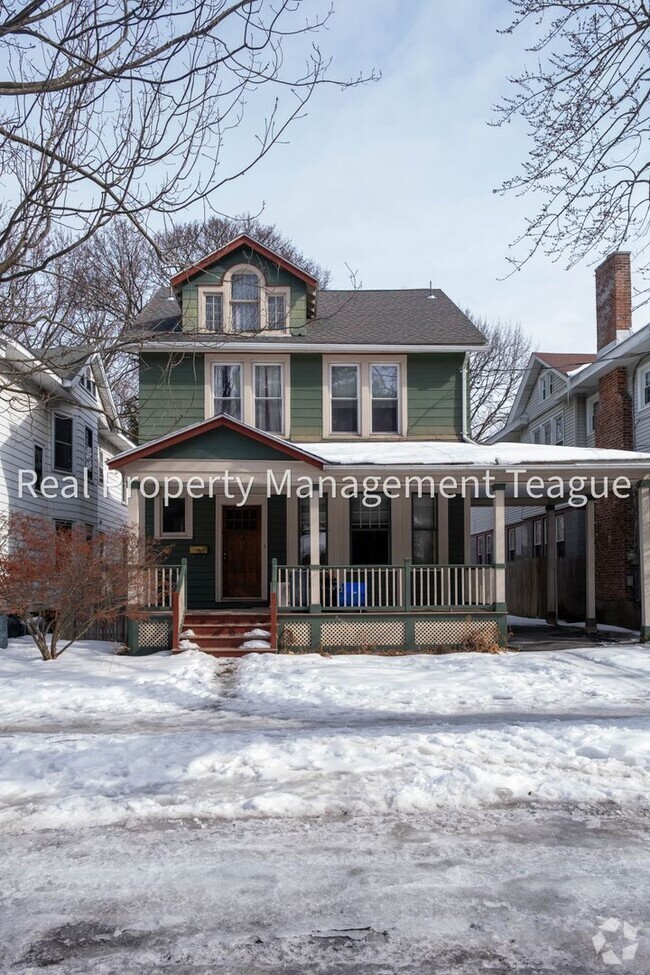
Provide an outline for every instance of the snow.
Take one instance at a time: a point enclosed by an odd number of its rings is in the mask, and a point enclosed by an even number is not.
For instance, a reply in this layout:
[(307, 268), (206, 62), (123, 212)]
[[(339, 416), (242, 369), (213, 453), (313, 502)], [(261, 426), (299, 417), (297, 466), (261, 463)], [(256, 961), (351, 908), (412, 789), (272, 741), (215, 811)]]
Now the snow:
[[(533, 627), (547, 628), (550, 626), (545, 619), (524, 617), (508, 614), (507, 621), (509, 627)], [(597, 629), (599, 633), (616, 633), (638, 638), (640, 632), (615, 625), (599, 623)], [(580, 629), (584, 629), (586, 625), (584, 621), (577, 621), (573, 622), (561, 620), (558, 620), (557, 625), (561, 627)]]
[[(346, 975), (375, 972), (536, 973), (598, 972), (604, 966), (591, 941), (608, 917), (618, 917), (637, 929), (650, 888), (646, 814), (650, 763), (650, 651), (637, 645), (546, 653), (385, 657), (262, 654), (219, 661), (195, 651), (135, 658), (115, 655), (109, 643), (76, 644), (58, 661), (44, 663), (25, 637), (0, 652), (0, 811), (1, 845), (0, 953), (8, 970), (23, 975), (46, 968), (55, 975), (107, 975), (117, 971), (228, 972), (232, 975), (333, 971)], [(647, 929), (640, 928), (638, 964), (650, 949)]]
[(257, 649), (270, 649), (270, 643), (265, 640), (256, 639), (247, 640), (241, 644), (241, 649), (248, 649), (252, 650)]
[(243, 637), (250, 638), (259, 638), (263, 639), (271, 636), (270, 632), (261, 628), (257, 627), (245, 633)]
[(407, 441), (340, 442), (322, 442), (294, 443), (295, 447), (319, 456), (329, 464), (351, 466), (361, 465), (394, 466), (404, 465), (413, 466), (446, 467), (451, 466), (483, 468), (558, 464), (570, 467), (581, 464), (587, 467), (612, 466), (626, 467), (650, 464), (650, 454), (621, 450), (521, 443), (474, 444), (469, 442)]

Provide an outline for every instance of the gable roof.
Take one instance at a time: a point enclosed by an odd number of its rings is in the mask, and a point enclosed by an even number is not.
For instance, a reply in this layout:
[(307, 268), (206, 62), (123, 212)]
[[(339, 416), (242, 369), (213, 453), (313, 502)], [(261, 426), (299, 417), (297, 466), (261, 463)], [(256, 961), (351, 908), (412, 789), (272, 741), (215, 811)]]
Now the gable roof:
[(170, 281), (171, 287), (175, 289), (240, 247), (244, 246), (257, 253), (262, 257), (287, 271), (297, 277), (308, 285), (315, 288), (318, 284), (317, 279), (294, 264), (243, 232), (223, 246), (177, 274)]
[(170, 447), (195, 439), (220, 428), (224, 428), (240, 434), (244, 437), (265, 445), (293, 460), (301, 461), (322, 470), (324, 463), (322, 459), (302, 448), (296, 446), (287, 441), (266, 433), (224, 414), (220, 414), (215, 417), (193, 424), (178, 431), (167, 434), (142, 446), (119, 454), (110, 461), (108, 466), (112, 469), (118, 469), (126, 466), (134, 461), (152, 457)]
[(316, 317), (308, 321), (300, 331), (276, 336), (269, 332), (244, 335), (233, 333), (181, 333), (181, 309), (169, 288), (160, 288), (134, 323), (134, 330), (171, 339), (199, 339), (203, 345), (217, 344), (221, 347), (230, 343), (262, 342), (301, 345), (397, 345), (456, 346), (464, 348), (483, 348), (486, 344), (485, 337), (453, 301), (441, 289), (319, 290)]
[(577, 369), (581, 367), (596, 361), (596, 354), (578, 353), (552, 353), (536, 352), (536, 357), (550, 367), (568, 376)]

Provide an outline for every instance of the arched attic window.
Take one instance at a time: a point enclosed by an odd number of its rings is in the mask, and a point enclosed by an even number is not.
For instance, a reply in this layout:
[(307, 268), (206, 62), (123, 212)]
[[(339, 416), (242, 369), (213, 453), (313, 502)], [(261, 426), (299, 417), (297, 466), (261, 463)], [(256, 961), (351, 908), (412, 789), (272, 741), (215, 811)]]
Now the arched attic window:
[(240, 264), (229, 269), (224, 275), (220, 285), (200, 287), (200, 328), (209, 331), (222, 331), (232, 333), (251, 333), (263, 331), (276, 332), (286, 332), (288, 327), (291, 290), (289, 286), (271, 286), (266, 283), (263, 273), (257, 268), (249, 264)]

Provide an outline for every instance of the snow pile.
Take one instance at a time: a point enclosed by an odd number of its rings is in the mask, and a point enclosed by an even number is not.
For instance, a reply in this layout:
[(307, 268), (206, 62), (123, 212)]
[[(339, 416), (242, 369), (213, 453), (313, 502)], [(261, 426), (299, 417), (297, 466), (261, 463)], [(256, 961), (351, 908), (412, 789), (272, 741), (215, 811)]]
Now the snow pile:
[(0, 830), (15, 831), (171, 821), (175, 820), (428, 813), (459, 816), (471, 809), (517, 802), (602, 804), (636, 807), (647, 803), (650, 761), (650, 652), (641, 647), (488, 656), (468, 654), (391, 658), (251, 655), (238, 661), (218, 661), (196, 652), (140, 658), (115, 657), (107, 644), (80, 646), (56, 663), (39, 663), (27, 641), (13, 641), (9, 651), (0, 652), (0, 710), (6, 718), (0, 744)]
[(265, 639), (271, 636), (270, 632), (258, 627), (256, 627), (249, 631), (244, 634), (244, 638), (252, 638)]
[(250, 639), (252, 640), (247, 640), (241, 645), (241, 649), (270, 649), (270, 644), (268, 641), (259, 639)]

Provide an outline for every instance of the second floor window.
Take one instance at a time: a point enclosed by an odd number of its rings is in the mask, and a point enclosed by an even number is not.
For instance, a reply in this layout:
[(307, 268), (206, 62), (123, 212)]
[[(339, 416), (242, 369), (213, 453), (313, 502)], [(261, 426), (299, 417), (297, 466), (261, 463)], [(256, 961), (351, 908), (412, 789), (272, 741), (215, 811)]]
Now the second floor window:
[(564, 419), (563, 414), (560, 414), (554, 418), (555, 434), (555, 445), (564, 445)]
[(72, 471), (73, 467), (73, 422), (72, 418), (59, 415), (54, 415), (54, 468), (61, 471)]
[(333, 433), (358, 433), (359, 421), (359, 382), (358, 367), (354, 365), (331, 365), (331, 429)]
[(260, 291), (259, 280), (256, 274), (243, 272), (233, 274), (231, 280), (231, 314), (233, 331), (255, 331), (260, 329)]
[(281, 433), (283, 426), (283, 372), (281, 364), (271, 364), (267, 365), (255, 364), (254, 371), (255, 419), (255, 426), (259, 429), (272, 433)]
[(286, 325), (286, 300), (284, 294), (273, 294), (267, 296), (267, 327), (271, 330), (285, 329)]
[(43, 477), (43, 448), (38, 445), (34, 445), (34, 471), (36, 478), (34, 486), (36, 491), (40, 491)]
[(208, 331), (222, 331), (223, 325), (223, 295), (220, 293), (211, 293), (209, 292), (204, 295), (204, 306), (205, 326)]
[(372, 407), (371, 428), (373, 433), (397, 433), (399, 428), (399, 398), (398, 394), (399, 386), (399, 367), (393, 363), (386, 365), (371, 365), (371, 387)]
[(238, 420), (242, 420), (242, 397), (241, 366), (237, 364), (215, 364), (214, 369), (214, 415), (226, 414)]
[(85, 429), (85, 464), (88, 474), (88, 480), (93, 481), (94, 463), (95, 456), (94, 451), (94, 437), (93, 430), (87, 426)]

